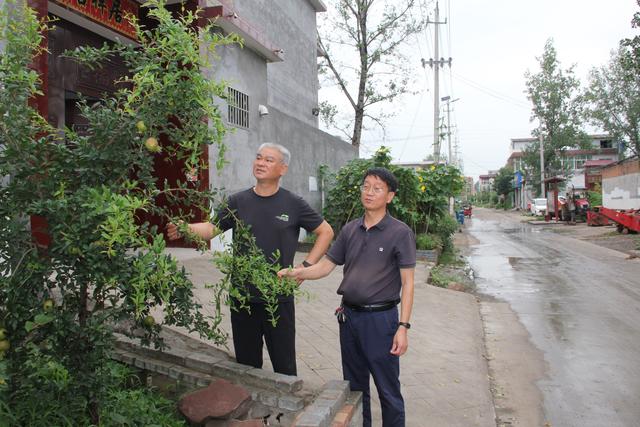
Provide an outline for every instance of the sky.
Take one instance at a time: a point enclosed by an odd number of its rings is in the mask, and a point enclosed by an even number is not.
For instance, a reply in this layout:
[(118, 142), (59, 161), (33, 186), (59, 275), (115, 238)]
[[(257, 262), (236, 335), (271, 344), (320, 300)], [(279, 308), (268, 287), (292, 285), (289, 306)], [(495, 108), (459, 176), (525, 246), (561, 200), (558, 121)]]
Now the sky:
[[(538, 58), (542, 55), (546, 41), (552, 37), (562, 69), (575, 65), (575, 74), (586, 86), (589, 70), (605, 65), (621, 39), (640, 34), (640, 30), (631, 28), (632, 14), (640, 9), (634, 0), (439, 0), (440, 21), (448, 20), (446, 25), (439, 25), (439, 56), (452, 59), (452, 65), (440, 69), (440, 97), (449, 96), (457, 101), (451, 103), (452, 144), (457, 140), (462, 157), (464, 174), (477, 180), (478, 176), (504, 166), (509, 155), (510, 139), (529, 137), (538, 123), (530, 121), (531, 105), (526, 96), (525, 72), (539, 72)], [(414, 81), (411, 88), (415, 95), (406, 95), (386, 108), (397, 112), (387, 123), (386, 132), (373, 128), (363, 134), (360, 157), (369, 157), (382, 145), (390, 147), (393, 160), (404, 162), (420, 161), (433, 152), (433, 69), (422, 69), (420, 58), (433, 58), (435, 25), (430, 24), (424, 32), (411, 38), (405, 48), (411, 61), (415, 62)], [(320, 90), (320, 99), (337, 100), (341, 97), (334, 88)], [(425, 1), (432, 21), (436, 1)], [(447, 145), (445, 140), (441, 151), (446, 155)], [(585, 128), (589, 132), (600, 132), (594, 128)]]

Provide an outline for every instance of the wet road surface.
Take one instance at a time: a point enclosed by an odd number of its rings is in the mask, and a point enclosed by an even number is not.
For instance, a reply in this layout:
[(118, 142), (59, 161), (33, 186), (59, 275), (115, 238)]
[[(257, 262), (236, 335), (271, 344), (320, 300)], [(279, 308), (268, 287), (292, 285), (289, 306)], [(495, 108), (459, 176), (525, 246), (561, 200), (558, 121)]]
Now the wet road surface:
[(544, 356), (547, 372), (535, 382), (542, 395), (543, 418), (551, 426), (640, 426), (640, 260), (626, 260), (626, 255), (552, 232), (544, 227), (521, 223), (515, 216), (491, 210), (474, 209), (474, 217), (465, 223), (465, 229), (479, 242), (471, 248), (470, 262), (475, 272), (479, 292), (508, 303), (530, 335), (531, 342)]

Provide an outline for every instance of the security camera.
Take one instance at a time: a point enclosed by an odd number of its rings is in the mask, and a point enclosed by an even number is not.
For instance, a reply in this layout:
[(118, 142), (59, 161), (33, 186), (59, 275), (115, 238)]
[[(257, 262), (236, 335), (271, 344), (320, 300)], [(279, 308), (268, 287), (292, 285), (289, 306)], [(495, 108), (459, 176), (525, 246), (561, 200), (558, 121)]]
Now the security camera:
[(313, 116), (318, 116), (320, 112), (320, 108), (316, 107), (312, 108), (312, 112), (311, 110)]
[(265, 116), (269, 114), (268, 108), (264, 105), (260, 104), (258, 107), (258, 111), (260, 116)]

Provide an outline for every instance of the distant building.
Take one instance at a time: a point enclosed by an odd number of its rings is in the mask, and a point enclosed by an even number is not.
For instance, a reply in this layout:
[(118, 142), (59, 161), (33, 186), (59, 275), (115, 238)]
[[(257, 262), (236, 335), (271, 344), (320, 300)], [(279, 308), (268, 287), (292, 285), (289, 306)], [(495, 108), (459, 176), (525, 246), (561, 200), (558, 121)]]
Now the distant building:
[(615, 163), (615, 160), (589, 160), (584, 163), (585, 174), (584, 172), (585, 180), (585, 185), (586, 189), (590, 191), (594, 191), (598, 185), (601, 185), (602, 179), (602, 169), (607, 166), (611, 164)]
[[(563, 188), (571, 188), (577, 191), (585, 191), (588, 187), (586, 169), (587, 162), (612, 162), (618, 160), (620, 144), (610, 136), (605, 134), (588, 135), (591, 141), (591, 148), (585, 149), (567, 149), (561, 159), (562, 169), (568, 168), (568, 176), (564, 183)], [(511, 138), (510, 150), (511, 154), (507, 160), (507, 165), (511, 167), (516, 175), (514, 182), (519, 178), (520, 185), (514, 184), (514, 207), (523, 208), (533, 197), (533, 190), (528, 182), (528, 178), (523, 159), (525, 150), (530, 146), (537, 143), (539, 139), (530, 137), (531, 138)]]
[(488, 171), (488, 173), (479, 176), (478, 187), (478, 192), (488, 192), (493, 191), (493, 186), (495, 179), (497, 175), (497, 171)]
[(476, 192), (475, 190), (474, 181), (473, 177), (467, 176), (465, 176), (464, 179), (465, 185), (464, 183), (464, 188), (463, 193), (467, 198), (475, 194)]
[[(585, 162), (592, 160), (602, 160), (617, 161), (619, 152), (619, 143), (613, 140), (612, 136), (601, 134), (589, 135), (591, 142), (591, 148), (587, 149), (570, 149), (566, 150), (561, 160), (562, 167), (568, 166), (572, 179), (566, 184), (577, 189), (585, 190), (584, 167)], [(515, 171), (520, 171), (525, 174), (525, 170), (523, 160), (525, 149), (538, 142), (538, 138), (513, 138), (511, 141), (510, 151), (511, 153), (506, 163)]]
[[(424, 161), (412, 162), (394, 162), (393, 164), (397, 166), (413, 169), (413, 170), (426, 169), (436, 164), (436, 162), (432, 160), (422, 160)], [(437, 163), (442, 165), (446, 164), (445, 160), (441, 160)]]

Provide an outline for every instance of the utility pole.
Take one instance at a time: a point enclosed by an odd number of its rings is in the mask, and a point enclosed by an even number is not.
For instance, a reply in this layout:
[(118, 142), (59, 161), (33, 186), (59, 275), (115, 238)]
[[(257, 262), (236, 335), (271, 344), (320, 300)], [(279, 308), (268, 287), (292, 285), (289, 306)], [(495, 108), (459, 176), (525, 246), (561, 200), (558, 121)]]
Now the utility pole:
[(539, 130), (539, 143), (540, 147), (539, 151), (540, 157), (540, 162), (541, 184), (541, 197), (546, 198), (545, 189), (545, 185), (544, 181), (545, 177), (544, 162), (544, 148), (543, 143), (544, 141), (542, 131), (542, 125), (540, 125)]
[(451, 110), (450, 109), (450, 104), (459, 100), (461, 98), (458, 98), (451, 100), (449, 95), (441, 98), (441, 101), (445, 101), (447, 107), (446, 111), (447, 115), (447, 128), (448, 150), (448, 163), (451, 165), (455, 165), (454, 157), (452, 149), (451, 140), (451, 133), (450, 114)]
[(427, 20), (427, 24), (431, 23), (435, 25), (434, 38), (434, 58), (430, 58), (428, 62), (423, 58), (422, 63), (423, 68), (428, 63), (430, 67), (434, 68), (434, 145), (434, 160), (437, 165), (439, 162), (440, 155), (439, 108), (439, 68), (446, 64), (451, 65), (452, 58), (450, 56), (448, 60), (439, 57), (439, 25), (447, 23), (446, 18), (444, 22), (439, 22), (439, 8), (438, 3), (436, 0), (435, 15), (435, 21)]

